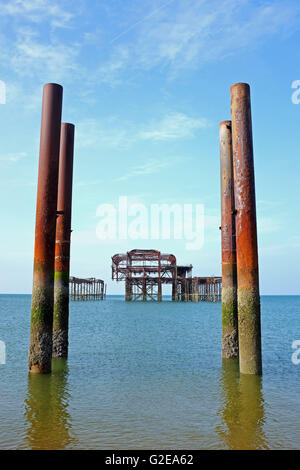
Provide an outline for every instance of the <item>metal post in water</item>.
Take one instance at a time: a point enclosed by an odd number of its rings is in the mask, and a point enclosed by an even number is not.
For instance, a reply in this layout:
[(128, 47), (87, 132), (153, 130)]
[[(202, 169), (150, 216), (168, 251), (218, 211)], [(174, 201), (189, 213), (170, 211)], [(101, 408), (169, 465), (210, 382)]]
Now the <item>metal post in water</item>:
[(193, 296), (192, 300), (195, 302), (199, 302), (199, 294), (198, 283), (197, 279), (194, 279), (193, 282), (193, 292), (192, 296)]
[(146, 282), (145, 273), (142, 281), (142, 300), (145, 301), (147, 300), (147, 291)]
[(36, 215), (33, 282), (31, 313), (31, 325), (28, 363), (30, 372), (45, 373), (51, 373), (52, 348), (53, 305), (54, 291), (54, 272), (55, 240), (57, 204), (60, 135), (63, 89), (59, 84), (45, 84), (43, 91), (43, 97), (40, 144)]
[(232, 142), (232, 130), (231, 121), (224, 121), (220, 123), (220, 159), (221, 193), (221, 231), (222, 253), (222, 356), (224, 359), (231, 358), (237, 358), (239, 354), (238, 341), (238, 322), (237, 299), (237, 285), (236, 252), (235, 217), (234, 194), (233, 167)]
[(74, 125), (69, 123), (62, 123), (61, 128), (59, 167), (58, 192), (57, 210), (59, 214), (57, 219), (56, 232), (54, 291), (53, 330), (53, 357), (68, 357), (68, 333), (69, 311), (69, 285), (70, 263), (71, 212), (72, 204), (73, 155), (74, 151)]
[(157, 299), (158, 301), (162, 301), (162, 282), (160, 277), (158, 280), (158, 297)]
[(127, 301), (131, 301), (132, 299), (132, 284), (130, 278), (126, 277), (125, 284), (125, 300)]
[(236, 238), (238, 293), (238, 317), (240, 373), (261, 375), (262, 371), (260, 303), (259, 286), (256, 212), (254, 168), (251, 113), (250, 90), (249, 85), (245, 83), (238, 83), (231, 86), (232, 143), (233, 147), (234, 186), (236, 217)]

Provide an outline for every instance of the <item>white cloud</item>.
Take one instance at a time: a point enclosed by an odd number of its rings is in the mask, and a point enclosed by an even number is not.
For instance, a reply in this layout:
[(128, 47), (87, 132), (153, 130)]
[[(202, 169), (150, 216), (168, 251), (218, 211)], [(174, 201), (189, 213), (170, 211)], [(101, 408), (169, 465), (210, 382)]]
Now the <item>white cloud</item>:
[(182, 113), (172, 113), (164, 117), (158, 124), (153, 126), (147, 130), (142, 131), (140, 134), (140, 139), (150, 140), (169, 140), (185, 138), (194, 136), (195, 132), (200, 129), (206, 128), (208, 124), (207, 120), (202, 118), (200, 119), (192, 118)]
[(17, 152), (15, 153), (9, 153), (5, 155), (0, 155), (0, 161), (2, 161), (10, 163), (15, 163), (28, 156), (26, 152)]
[(81, 148), (102, 146), (107, 147), (122, 147), (128, 145), (130, 138), (129, 131), (125, 124), (122, 126), (117, 122), (115, 118), (111, 117), (104, 121), (93, 119), (87, 119), (82, 121), (77, 124), (76, 135), (76, 145)]
[(34, 23), (39, 23), (43, 21), (50, 21), (52, 27), (66, 27), (74, 16), (74, 14), (69, 11), (64, 10), (61, 5), (62, 2), (58, 3), (46, 0), (11, 0), (8, 2), (1, 2), (0, 15), (6, 15), (14, 17), (18, 17), (32, 21)]
[(92, 119), (87, 119), (78, 123), (77, 126), (76, 141), (78, 147), (97, 147), (101, 146), (113, 148), (122, 147), (126, 147), (138, 141), (144, 140), (163, 141), (186, 138), (192, 138), (199, 129), (205, 129), (208, 125), (207, 119), (201, 118), (193, 118), (181, 113), (173, 112), (166, 115), (156, 124), (140, 125), (140, 129), (137, 129), (138, 126), (132, 122), (120, 122), (116, 117), (111, 117), (103, 121)]
[(115, 179), (115, 181), (124, 181), (136, 176), (147, 175), (157, 173), (161, 170), (170, 166), (175, 161), (172, 159), (166, 160), (150, 159), (149, 161), (141, 165), (136, 166), (134, 167), (127, 173), (118, 178)]
[[(283, 32), (289, 34), (297, 23), (300, 7), (295, 0), (264, 2), (252, 2), (248, 0), (181, 0), (162, 2), (146, 0), (141, 4), (138, 0), (133, 0), (130, 7), (120, 6), (117, 11), (114, 5), (102, 5), (110, 13), (106, 12), (112, 35), (109, 39), (105, 30), (98, 25), (87, 32), (80, 31), (75, 41), (66, 41), (65, 36), (53, 35), (53, 28), (74, 26), (78, 27), (82, 19), (82, 2), (74, 3), (43, 0), (13, 0), (6, 2), (0, 0), (0, 16), (13, 20), (7, 23), (15, 39), (7, 43), (7, 37), (1, 38), (0, 56), (1, 62), (23, 77), (36, 77), (40, 82), (59, 81), (63, 79), (84, 80), (85, 96), (102, 83), (114, 87), (129, 80), (133, 80), (136, 72), (155, 69), (166, 70), (168, 77), (175, 77), (182, 69), (199, 68), (209, 62), (219, 61), (242, 50), (246, 50), (269, 37)], [(95, 61), (86, 64), (84, 55), (87, 47), (95, 54)], [(117, 22), (123, 26), (119, 29)]]
[(138, 3), (135, 15), (129, 15), (126, 10), (127, 24), (111, 41), (112, 46), (119, 42), (131, 52), (122, 64), (123, 69), (128, 66), (133, 70), (140, 69), (149, 70), (156, 67), (167, 68), (173, 76), (183, 69), (200, 67), (206, 63), (224, 59), (240, 50), (255, 46), (258, 42), (276, 34), (289, 33), (297, 23), (300, 7), (295, 1), (252, 2), (248, 0), (209, 0), (177, 0), (173, 2), (167, 2), (162, 7), (160, 2), (154, 5), (152, 1), (143, 3), (143, 14)]
[(40, 79), (49, 82), (53, 77), (55, 81), (61, 79), (69, 73), (79, 70), (76, 62), (76, 58), (79, 52), (78, 45), (69, 46), (65, 44), (53, 42), (42, 43), (34, 32), (29, 29), (23, 29), (18, 31), (18, 37), (13, 51), (9, 59), (12, 69), (23, 77), (28, 75), (29, 77), (38, 75)]
[(118, 46), (113, 52), (109, 60), (99, 66), (87, 82), (95, 85), (96, 84), (103, 83), (113, 87), (121, 83), (122, 82), (120, 74), (123, 70), (127, 64), (129, 59), (129, 51), (126, 47), (122, 47)]

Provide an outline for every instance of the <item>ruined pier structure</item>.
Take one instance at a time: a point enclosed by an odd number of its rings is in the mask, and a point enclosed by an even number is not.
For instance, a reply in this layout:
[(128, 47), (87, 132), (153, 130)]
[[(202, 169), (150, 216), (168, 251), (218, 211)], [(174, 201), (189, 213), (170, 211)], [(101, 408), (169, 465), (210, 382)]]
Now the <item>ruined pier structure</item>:
[(104, 300), (106, 296), (106, 285), (103, 280), (99, 279), (92, 278), (82, 279), (83, 278), (70, 277), (70, 299), (74, 301)]
[(177, 265), (176, 258), (173, 254), (165, 254), (155, 250), (142, 250), (135, 249), (123, 254), (115, 254), (112, 258), (112, 279), (118, 281), (125, 281), (125, 300), (129, 301), (138, 300), (147, 301), (145, 300), (162, 301), (162, 286), (167, 284), (172, 286), (172, 301), (211, 301), (213, 302), (221, 300), (221, 295), (222, 281), (221, 277), (192, 277), (192, 265), (181, 266)]

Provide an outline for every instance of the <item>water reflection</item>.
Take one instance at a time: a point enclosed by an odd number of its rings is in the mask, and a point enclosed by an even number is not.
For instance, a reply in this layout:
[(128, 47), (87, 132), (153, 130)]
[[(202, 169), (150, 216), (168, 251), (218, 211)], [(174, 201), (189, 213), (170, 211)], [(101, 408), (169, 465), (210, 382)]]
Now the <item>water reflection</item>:
[(63, 449), (74, 440), (70, 435), (71, 423), (70, 415), (68, 411), (69, 400), (68, 383), (68, 367), (65, 359), (53, 359), (52, 364), (52, 374), (47, 374), (43, 375), (37, 374), (29, 374), (28, 379), (28, 390), (25, 402), (25, 414), (27, 431), (26, 434), (26, 446), (32, 449)]
[(225, 446), (231, 449), (266, 449), (268, 446), (263, 430), (264, 420), (264, 402), (262, 390), (262, 378), (258, 376), (239, 374), (239, 365), (237, 360), (228, 359), (223, 360), (221, 381), (222, 393), (222, 406), (219, 412), (223, 424), (217, 428), (217, 432), (224, 442)]

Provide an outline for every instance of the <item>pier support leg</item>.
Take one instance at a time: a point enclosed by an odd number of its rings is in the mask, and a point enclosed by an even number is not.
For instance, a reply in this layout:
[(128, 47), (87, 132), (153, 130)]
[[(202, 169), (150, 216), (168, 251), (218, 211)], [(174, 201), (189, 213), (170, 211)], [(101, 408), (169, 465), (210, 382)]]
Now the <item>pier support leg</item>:
[(185, 301), (186, 289), (186, 285), (185, 280), (183, 277), (181, 280), (181, 299), (179, 300), (184, 301)]
[(194, 280), (193, 283), (193, 292), (192, 297), (193, 295), (192, 299), (194, 302), (198, 302), (199, 301), (198, 284), (196, 280)]
[(130, 279), (126, 278), (125, 285), (125, 300), (127, 301), (131, 301), (132, 299), (132, 285)]
[(236, 239), (237, 261), (238, 295), (238, 313), (239, 347), (240, 369), (241, 373), (258, 375), (262, 374), (260, 303), (258, 265), (257, 236), (255, 189), (252, 134), (250, 88), (248, 84), (240, 83), (231, 86), (232, 141), (233, 146), (234, 184), (236, 219)]
[(160, 279), (158, 281), (158, 301), (162, 301), (162, 283)]
[(239, 353), (238, 344), (238, 322), (237, 299), (237, 282), (236, 259), (235, 213), (234, 198), (233, 166), (231, 121), (225, 121), (220, 123), (220, 150), (221, 196), (221, 229), (222, 251), (222, 352), (223, 359), (232, 358), (237, 358)]
[(54, 268), (57, 201), (59, 157), (62, 99), (62, 86), (55, 84), (45, 84), (43, 92), (43, 98), (40, 145), (36, 216), (33, 283), (31, 314), (31, 325), (28, 364), (30, 372), (45, 373), (51, 373), (52, 348), (53, 305), (54, 291)]
[(172, 287), (172, 301), (178, 301), (178, 287), (177, 278), (173, 280)]
[(60, 154), (59, 161), (58, 195), (57, 210), (64, 213), (58, 215), (56, 227), (55, 269), (54, 280), (54, 300), (53, 323), (53, 357), (68, 357), (68, 334), (69, 312), (69, 287), (70, 253), (71, 219), (72, 193), (73, 159), (74, 139), (74, 124), (64, 123), (61, 126)]
[(189, 284), (187, 279), (185, 277), (184, 281), (185, 285), (185, 290), (184, 301), (187, 301), (185, 302), (189, 301)]
[(142, 289), (142, 300), (145, 301), (147, 300), (147, 291), (146, 280), (147, 279), (143, 278)]

